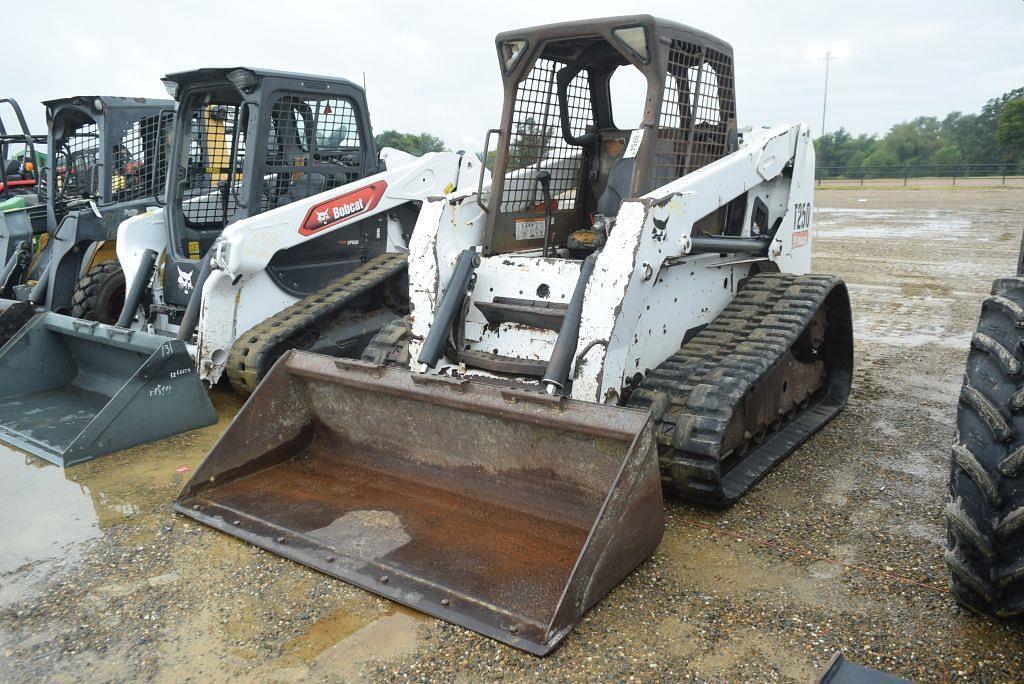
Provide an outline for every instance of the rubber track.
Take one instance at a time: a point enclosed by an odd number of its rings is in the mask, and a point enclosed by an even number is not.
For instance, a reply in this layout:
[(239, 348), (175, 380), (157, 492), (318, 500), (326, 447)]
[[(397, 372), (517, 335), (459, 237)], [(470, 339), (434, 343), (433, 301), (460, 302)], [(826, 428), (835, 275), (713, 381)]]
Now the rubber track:
[(720, 447), (734, 409), (751, 387), (775, 365), (800, 336), (833, 289), (843, 284), (839, 277), (818, 275), (760, 274), (751, 278), (728, 306), (712, 322), (648, 375), (630, 398), (628, 405), (651, 409), (657, 419), (657, 435), (664, 483), (684, 498), (716, 506), (727, 505), (736, 501), (775, 465), (842, 408), (846, 395), (839, 399), (825, 397), (810, 404), (749, 451), (723, 474)]
[(408, 323), (403, 319), (389, 323), (379, 330), (374, 336), (361, 355), (361, 360), (382, 365), (393, 365), (407, 368), (409, 364), (409, 330)]
[(331, 282), (321, 290), (302, 299), (251, 328), (232, 345), (226, 368), (227, 376), (233, 388), (244, 396), (252, 393), (278, 356), (273, 353), (280, 345), (316, 323), (340, 313), (348, 303), (399, 273), (407, 267), (407, 257), (403, 252), (377, 255), (349, 273)]
[(949, 501), (943, 513), (947, 523), (946, 563), (950, 573), (950, 588), (960, 603), (975, 612), (1007, 617), (1024, 615), (1024, 404), (1022, 400), (1024, 367), (1021, 356), (1024, 351), (1024, 277), (996, 279), (990, 296), (984, 300), (976, 332), (972, 338), (957, 414), (957, 431), (950, 458)]

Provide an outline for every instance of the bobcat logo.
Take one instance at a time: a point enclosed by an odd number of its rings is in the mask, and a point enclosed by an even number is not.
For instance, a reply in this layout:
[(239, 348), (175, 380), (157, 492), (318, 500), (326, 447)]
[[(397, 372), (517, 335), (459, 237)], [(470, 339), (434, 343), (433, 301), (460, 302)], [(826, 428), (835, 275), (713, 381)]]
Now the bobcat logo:
[(323, 224), (328, 222), (330, 218), (330, 210), (318, 211), (320, 210), (316, 211), (316, 215), (318, 223)]
[(189, 294), (192, 290), (194, 286), (192, 281), (193, 271), (184, 271), (178, 266), (178, 278), (177, 282), (178, 286), (185, 294)]

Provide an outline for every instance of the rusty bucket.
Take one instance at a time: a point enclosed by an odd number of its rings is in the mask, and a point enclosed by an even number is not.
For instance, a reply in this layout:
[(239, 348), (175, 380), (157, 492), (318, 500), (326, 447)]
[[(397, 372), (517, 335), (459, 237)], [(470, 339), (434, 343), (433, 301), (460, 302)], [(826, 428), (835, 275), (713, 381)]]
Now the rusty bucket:
[(396, 601), (540, 656), (551, 652), (584, 613), (653, 552), (660, 541), (665, 521), (652, 421), (646, 412), (555, 398), (546, 394), (433, 376), (293, 351), (280, 359), (191, 478), (175, 504), (176, 510), (225, 532)]

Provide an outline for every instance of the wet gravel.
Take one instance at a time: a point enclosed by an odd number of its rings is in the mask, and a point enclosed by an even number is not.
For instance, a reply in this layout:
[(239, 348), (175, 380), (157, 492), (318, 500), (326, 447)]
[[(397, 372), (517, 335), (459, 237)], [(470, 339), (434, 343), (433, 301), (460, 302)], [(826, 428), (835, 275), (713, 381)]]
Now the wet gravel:
[[(555, 654), (536, 659), (465, 630), (422, 616), (173, 514), (169, 505), (193, 469), (238, 405), (228, 397), (217, 397), (220, 425), (67, 470), (70, 487), (32, 492), (25, 504), (0, 506), (0, 681), (264, 681), (437, 680), (809, 681), (840, 648), (849, 659), (918, 681), (1012, 681), (1024, 679), (1024, 625), (980, 618), (958, 608), (946, 589), (942, 523), (948, 450), (967, 341), (990, 280), (1013, 270), (1017, 240), (1024, 225), (1024, 189), (832, 190), (817, 193), (815, 271), (841, 273), (851, 286), (857, 335), (855, 385), (849, 407), (732, 509), (712, 512), (669, 500), (665, 539), (655, 556), (590, 612)], [(32, 459), (0, 449), (0, 478), (43, 466)], [(75, 525), (44, 524), (44, 512), (76, 503)], [(41, 550), (21, 543), (24, 529), (47, 539)], [(26, 561), (8, 570), (2, 559), (23, 553)]]

